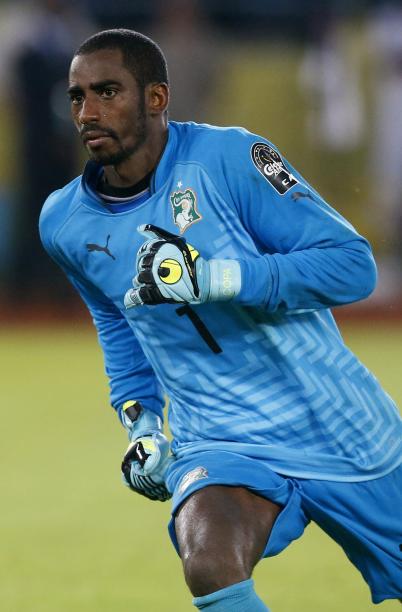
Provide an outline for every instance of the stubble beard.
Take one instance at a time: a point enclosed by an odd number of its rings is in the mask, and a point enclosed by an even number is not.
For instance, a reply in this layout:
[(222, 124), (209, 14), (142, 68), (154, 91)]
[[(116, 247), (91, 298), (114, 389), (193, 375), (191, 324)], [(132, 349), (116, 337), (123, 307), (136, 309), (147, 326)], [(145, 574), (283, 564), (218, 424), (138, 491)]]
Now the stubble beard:
[(146, 122), (145, 109), (145, 96), (142, 96), (140, 100), (138, 111), (133, 119), (133, 123), (136, 127), (133, 136), (133, 144), (129, 147), (125, 147), (120, 141), (117, 134), (112, 135), (119, 146), (118, 150), (113, 153), (106, 153), (89, 151), (89, 158), (104, 166), (119, 166), (139, 150), (146, 140), (148, 134)]

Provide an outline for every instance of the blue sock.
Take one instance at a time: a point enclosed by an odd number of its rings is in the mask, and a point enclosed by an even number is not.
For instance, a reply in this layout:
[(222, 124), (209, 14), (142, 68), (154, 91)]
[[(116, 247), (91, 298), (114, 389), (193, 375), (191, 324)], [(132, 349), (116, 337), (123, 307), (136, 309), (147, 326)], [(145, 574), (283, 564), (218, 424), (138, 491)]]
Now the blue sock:
[(253, 580), (249, 579), (222, 589), (208, 595), (194, 598), (192, 603), (200, 610), (206, 610), (209, 612), (269, 612), (268, 608), (264, 604), (255, 593)]

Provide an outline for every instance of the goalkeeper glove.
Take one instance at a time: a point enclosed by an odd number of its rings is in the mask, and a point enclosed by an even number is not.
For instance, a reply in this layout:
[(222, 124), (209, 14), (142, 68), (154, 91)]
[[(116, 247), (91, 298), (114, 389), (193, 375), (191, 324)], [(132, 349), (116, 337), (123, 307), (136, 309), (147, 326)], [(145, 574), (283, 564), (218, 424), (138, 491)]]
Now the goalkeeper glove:
[(153, 500), (165, 501), (171, 497), (165, 485), (165, 473), (173, 459), (169, 454), (169, 443), (166, 437), (162, 432), (162, 420), (152, 411), (144, 409), (139, 402), (129, 400), (123, 404), (121, 415), (122, 421), (129, 434), (130, 444), (124, 456), (121, 468), (124, 484), (136, 492)]
[(138, 274), (133, 280), (134, 288), (128, 290), (125, 295), (124, 304), (127, 309), (136, 306), (144, 304), (152, 305), (164, 303), (180, 303), (197, 304), (214, 301), (230, 301), (241, 291), (241, 269), (238, 261), (227, 259), (212, 259), (208, 261), (202, 258), (196, 250), (181, 237), (153, 225), (147, 224), (139, 227), (138, 231), (148, 238), (138, 252), (136, 265)]

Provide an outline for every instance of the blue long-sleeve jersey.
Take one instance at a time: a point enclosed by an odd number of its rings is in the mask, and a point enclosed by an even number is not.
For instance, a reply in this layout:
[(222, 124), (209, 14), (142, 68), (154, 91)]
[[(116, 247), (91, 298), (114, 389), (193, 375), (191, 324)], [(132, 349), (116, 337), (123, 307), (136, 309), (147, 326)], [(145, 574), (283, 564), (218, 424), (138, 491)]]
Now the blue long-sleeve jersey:
[[(161, 414), (164, 392), (170, 398), (169, 423), (173, 438), (172, 450), (178, 456), (204, 449), (222, 448), (265, 459), (275, 471), (289, 475), (335, 480), (365, 480), (385, 474), (401, 462), (401, 421), (396, 407), (375, 378), (344, 344), (329, 308), (365, 298), (375, 287), (375, 266), (368, 243), (312, 189), (268, 141), (239, 128), (217, 128), (206, 125), (169, 122), (169, 139), (151, 182), (151, 197), (125, 212), (109, 212), (94, 189), (103, 168), (89, 161), (84, 174), (47, 198), (39, 223), (43, 244), (80, 292), (92, 315), (105, 356), (106, 371), (110, 380), (112, 405), (118, 410), (126, 399), (139, 399), (145, 407)], [(168, 304), (136, 307), (126, 311), (122, 302), (135, 274), (136, 253), (144, 241), (136, 227), (149, 223), (181, 235), (206, 258), (228, 258), (240, 260), (243, 286), (235, 301), (203, 304), (193, 307)]]

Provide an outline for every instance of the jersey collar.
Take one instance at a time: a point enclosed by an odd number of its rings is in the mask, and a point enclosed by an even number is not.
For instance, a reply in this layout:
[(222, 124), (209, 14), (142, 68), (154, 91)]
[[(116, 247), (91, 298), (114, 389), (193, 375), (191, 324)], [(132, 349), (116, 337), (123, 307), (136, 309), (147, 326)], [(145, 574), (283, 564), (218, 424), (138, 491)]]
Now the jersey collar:
[[(177, 128), (175, 122), (169, 122), (168, 127), (168, 137), (166, 145), (151, 181), (151, 196), (164, 186), (168, 179), (172, 169), (176, 153), (177, 143)], [(90, 159), (86, 164), (81, 181), (80, 195), (82, 203), (108, 214), (112, 214), (104, 206), (102, 200), (96, 192), (96, 186), (103, 169), (101, 165)]]

